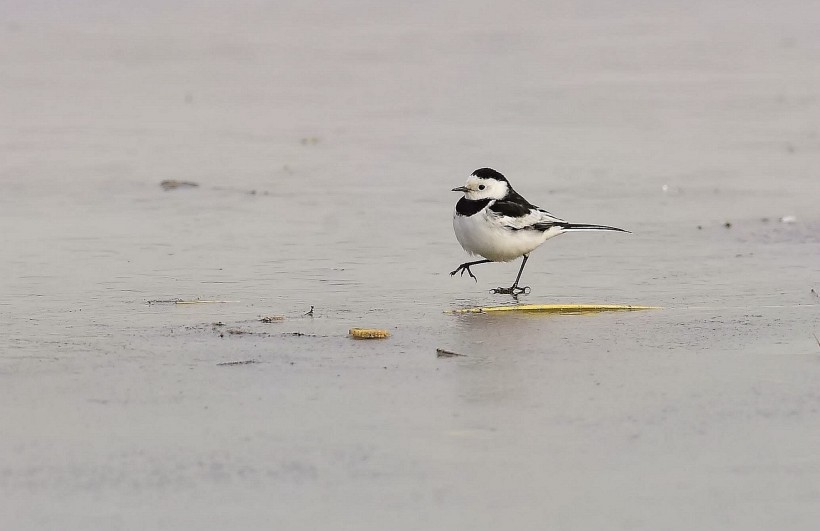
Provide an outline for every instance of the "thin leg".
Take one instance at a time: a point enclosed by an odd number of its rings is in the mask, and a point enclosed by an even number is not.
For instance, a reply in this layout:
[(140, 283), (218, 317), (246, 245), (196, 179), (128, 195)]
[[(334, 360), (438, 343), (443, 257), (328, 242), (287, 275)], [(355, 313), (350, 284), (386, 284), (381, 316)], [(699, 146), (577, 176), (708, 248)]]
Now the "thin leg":
[(514, 283), (512, 287), (514, 288), (517, 287), (522, 273), (526, 263), (528, 259), (528, 255), (526, 253), (524, 256), (523, 254), (523, 259), (522, 264), (520, 268)]
[(528, 259), (528, 254), (523, 255), (523, 260), (517, 276), (513, 285), (509, 288), (501, 288), (501, 287), (491, 290), (492, 293), (499, 294), (510, 294), (514, 296), (528, 292), (529, 287), (522, 288), (517, 285), (519, 281), (524, 268), (526, 264)]
[(459, 266), (453, 271), (449, 275), (453, 276), (460, 271), (462, 277), (465, 271), (477, 282), (477, 278), (473, 274), (470, 269), (471, 266), (486, 263), (492, 262), (492, 260), (486, 259), (482, 260), (464, 263)]

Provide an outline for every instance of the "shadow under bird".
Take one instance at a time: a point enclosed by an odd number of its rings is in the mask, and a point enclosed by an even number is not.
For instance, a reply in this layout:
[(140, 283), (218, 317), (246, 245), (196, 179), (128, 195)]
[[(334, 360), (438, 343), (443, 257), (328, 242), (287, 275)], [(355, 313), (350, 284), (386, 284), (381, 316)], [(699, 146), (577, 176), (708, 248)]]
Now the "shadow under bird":
[(518, 283), (530, 253), (549, 239), (567, 232), (596, 231), (630, 232), (623, 229), (601, 225), (570, 223), (530, 203), (513, 189), (509, 182), (501, 173), (489, 168), (481, 168), (470, 174), (465, 185), (452, 189), (465, 194), (456, 204), (453, 220), (455, 235), (461, 245), (468, 253), (481, 256), (486, 259), (463, 263), (449, 274), (466, 273), (477, 281), (469, 267), (490, 262), (507, 262), (523, 256), (522, 263), (515, 281), (510, 288), (493, 288), (492, 293), (517, 295), (529, 292), (529, 287), (519, 287)]

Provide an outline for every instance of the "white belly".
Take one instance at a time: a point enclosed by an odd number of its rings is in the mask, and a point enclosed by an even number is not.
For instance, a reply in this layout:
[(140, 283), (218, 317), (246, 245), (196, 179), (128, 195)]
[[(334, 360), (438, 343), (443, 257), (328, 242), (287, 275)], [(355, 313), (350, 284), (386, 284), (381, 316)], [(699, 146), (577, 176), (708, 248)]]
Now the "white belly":
[(490, 260), (502, 262), (513, 260), (529, 253), (550, 238), (560, 234), (564, 231), (559, 227), (552, 228), (546, 231), (528, 229), (518, 230), (512, 230), (500, 224), (488, 215), (486, 209), (471, 216), (463, 216), (454, 214), (453, 223), (455, 234), (462, 247), (469, 253), (479, 255)]

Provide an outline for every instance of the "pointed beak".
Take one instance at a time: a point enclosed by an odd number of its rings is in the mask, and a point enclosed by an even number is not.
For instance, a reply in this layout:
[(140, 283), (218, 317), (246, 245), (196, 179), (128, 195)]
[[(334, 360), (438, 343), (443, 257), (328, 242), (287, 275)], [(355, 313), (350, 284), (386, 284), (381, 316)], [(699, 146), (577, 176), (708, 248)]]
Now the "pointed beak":
[(452, 189), (452, 191), (457, 192), (467, 192), (468, 190), (468, 188), (464, 186), (460, 186), (462, 187), (457, 187)]

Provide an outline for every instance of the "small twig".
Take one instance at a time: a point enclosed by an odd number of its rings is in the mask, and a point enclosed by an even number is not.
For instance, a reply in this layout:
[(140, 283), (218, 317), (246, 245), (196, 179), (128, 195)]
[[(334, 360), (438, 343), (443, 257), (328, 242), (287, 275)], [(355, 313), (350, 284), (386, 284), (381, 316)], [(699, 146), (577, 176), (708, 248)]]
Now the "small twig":
[(820, 337), (819, 339), (816, 333), (815, 333), (813, 334), (817, 342), (819, 347), (820, 347)]
[(182, 300), (177, 300), (173, 302), (176, 304), (182, 305), (191, 304), (216, 304), (233, 303), (237, 303), (241, 301), (217, 300), (202, 300), (196, 299), (198, 300), (192, 300), (188, 301)]
[(185, 300), (177, 298), (172, 299), (164, 299), (148, 300), (147, 303), (148, 305), (157, 304), (176, 304), (180, 305), (197, 304), (214, 304), (233, 303), (237, 303), (241, 301), (217, 300), (202, 300), (198, 299), (192, 300)]
[(231, 366), (240, 365), (253, 364), (258, 363), (258, 361), (253, 359), (249, 360), (235, 361), (217, 363), (217, 366)]
[(466, 355), (443, 349), (437, 347), (436, 351), (437, 357), (441, 358), (462, 357), (466, 357)]
[(166, 299), (148, 300), (147, 303), (148, 305), (157, 304), (176, 304), (182, 302), (182, 299), (176, 298), (174, 299)]
[(304, 316), (308, 316), (313, 317), (314, 315), (314, 307), (312, 304), (309, 311), (303, 314)]
[(181, 188), (191, 188), (198, 187), (200, 184), (193, 182), (189, 181), (171, 180), (165, 180), (160, 183), (160, 185), (165, 191)]

